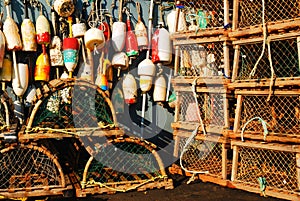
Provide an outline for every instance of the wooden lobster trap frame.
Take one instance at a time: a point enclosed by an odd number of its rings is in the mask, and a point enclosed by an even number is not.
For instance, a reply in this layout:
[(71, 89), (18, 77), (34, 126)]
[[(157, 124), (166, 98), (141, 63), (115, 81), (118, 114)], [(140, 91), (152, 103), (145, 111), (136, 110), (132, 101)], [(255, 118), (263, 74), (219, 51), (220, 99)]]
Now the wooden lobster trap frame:
[(177, 31), (171, 36), (175, 38), (180, 38), (183, 36), (189, 36), (187, 37), (196, 36), (200, 37), (207, 36), (212, 36), (226, 34), (226, 31), (224, 27), (228, 26), (230, 21), (230, 10), (231, 6), (229, 0), (218, 0), (213, 3), (208, 0), (184, 0), (176, 2), (180, 4), (176, 6), (181, 8), (178, 11), (177, 17), (179, 22), (177, 26)]
[[(202, 173), (197, 176), (202, 180), (208, 181), (222, 185), (226, 185), (230, 163), (230, 157), (227, 157), (229, 141), (226, 136), (227, 131), (230, 127), (231, 123), (230, 118), (229, 103), (229, 99), (233, 98), (230, 91), (227, 88), (228, 80), (221, 78), (211, 78), (178, 76), (172, 80), (173, 86), (177, 96), (175, 111), (174, 123), (172, 123), (174, 139), (175, 138), (174, 157), (180, 157), (181, 165), (187, 175)], [(183, 172), (180, 169), (178, 173)]]
[[(297, 80), (292, 80), (291, 83), (296, 83), (298, 80), (298, 85), (279, 87), (282, 84), (288, 84), (287, 80), (276, 83), (270, 95), (270, 90), (256, 87), (250, 88), (238, 88), (234, 91), (237, 97), (237, 101), (234, 125), (234, 137), (241, 137), (263, 141), (290, 142), (297, 143), (299, 142), (300, 124), (300, 118), (299, 114), (300, 102), (299, 79)], [(266, 88), (268, 87), (268, 82), (256, 83), (255, 81), (243, 84), (249, 86), (257, 84)], [(235, 84), (236, 88), (239, 84)]]
[(278, 0), (255, 0), (251, 1), (245, 0), (234, 0), (233, 7), (232, 33), (231, 31), (228, 36), (235, 38), (244, 37), (248, 37), (251, 35), (261, 35), (265, 32), (266, 33), (273, 33), (278, 32), (284, 30), (289, 30), (293, 31), (299, 29), (299, 23), (300, 19), (299, 16), (300, 10), (299, 4), (300, 4), (299, 0), (288, 0), (284, 1)]
[(259, 193), (262, 195), (275, 197), (290, 200), (299, 200), (300, 196), (299, 192), (300, 188), (300, 172), (299, 168), (300, 158), (300, 149), (299, 144), (293, 145), (274, 143), (265, 143), (254, 141), (246, 141), (232, 140), (231, 143), (233, 151), (233, 158), (231, 180), (232, 187), (252, 192)]
[(188, 37), (184, 35), (184, 37), (180, 39), (178, 38), (173, 40), (173, 45), (175, 49), (175, 62), (174, 60), (175, 75), (186, 76), (214, 77), (230, 77), (231, 72), (230, 69), (230, 55), (231, 41), (225, 35), (221, 35), (213, 37)]
[(299, 42), (300, 40), (299, 33), (284, 33), (286, 34), (269, 35), (266, 40), (262, 37), (256, 37), (245, 39), (236, 40), (232, 42), (234, 49), (234, 57), (232, 77), (232, 82), (238, 82), (247, 81), (251, 79), (261, 80), (262, 79), (279, 78), (296, 77), (300, 77), (300, 65), (299, 61), (300, 55), (300, 49)]

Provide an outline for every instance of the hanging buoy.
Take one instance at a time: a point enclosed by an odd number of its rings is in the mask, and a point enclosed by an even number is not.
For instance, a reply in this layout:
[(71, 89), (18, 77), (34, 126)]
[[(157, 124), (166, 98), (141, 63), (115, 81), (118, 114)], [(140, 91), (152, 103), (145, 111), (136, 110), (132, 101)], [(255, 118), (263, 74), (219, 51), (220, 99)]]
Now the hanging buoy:
[(136, 36), (132, 30), (131, 29), (130, 14), (127, 8), (126, 11), (127, 19), (126, 21), (127, 29), (125, 45), (126, 43), (126, 53), (128, 57), (134, 57), (138, 55), (139, 54), (138, 49), (138, 45)]
[(64, 39), (63, 42), (63, 57), (65, 65), (69, 73), (69, 77), (72, 77), (72, 73), (76, 67), (78, 62), (78, 56), (79, 44), (78, 39), (73, 37), (72, 32), (72, 17), (68, 17), (69, 29), (69, 37)]
[[(16, 76), (18, 76), (13, 70), (12, 81), (12, 87), (15, 94), (19, 97), (23, 96), (23, 95), (27, 89), (28, 85), (29, 73), (28, 65), (23, 63), (18, 63), (18, 67), (19, 77)], [(18, 86), (17, 84), (19, 81), (20, 85)]]
[(166, 90), (167, 88), (166, 81), (163, 75), (162, 74), (162, 67), (161, 63), (158, 64), (159, 70), (160, 72), (158, 74), (154, 82), (154, 86), (153, 99), (155, 102), (162, 102), (166, 101)]
[(146, 58), (141, 62), (139, 63), (138, 68), (138, 74), (140, 77), (140, 89), (144, 92), (146, 92), (150, 90), (152, 86), (152, 80), (155, 75), (155, 72), (156, 68), (152, 61), (151, 60)]
[[(22, 43), (21, 38), (19, 34), (19, 30), (17, 25), (14, 21), (10, 16), (9, 6), (9, 2), (5, 0), (5, 4), (7, 13), (7, 17), (5, 21), (4, 22), (3, 28), (3, 32), (5, 36), (6, 40), (6, 45), (8, 50), (12, 50), (13, 56), (13, 60), (14, 72), (15, 72), (17, 77), (19, 77), (19, 75), (17, 65), (16, 52), (14, 51), (21, 50), (22, 48)], [(20, 84), (18, 80), (16, 84), (18, 86), (20, 86)]]
[(129, 60), (127, 55), (123, 52), (119, 52), (115, 54), (112, 59), (112, 66), (117, 69), (118, 69), (117, 77), (121, 76), (120, 75), (120, 71), (122, 70), (126, 70), (128, 68), (129, 64)]
[(9, 54), (5, 54), (3, 61), (3, 66), (0, 70), (0, 80), (4, 82), (10, 82), (12, 78), (12, 74), (13, 64), (11, 58)]
[(23, 45), (23, 51), (36, 51), (37, 49), (36, 34), (35, 27), (33, 23), (29, 18), (28, 15), (28, 11), (27, 7), (28, 1), (26, 0), (24, 0), (24, 9), (25, 17), (21, 25), (21, 33)]
[(131, 104), (136, 103), (137, 93), (137, 85), (134, 76), (131, 74), (129, 73), (125, 75), (123, 79), (122, 86), (124, 97), (125, 103), (127, 104)]
[(90, 28), (84, 35), (84, 40), (86, 48), (87, 48), (91, 51), (96, 50), (94, 49), (99, 49), (103, 47), (104, 47), (105, 43), (105, 38), (102, 30), (101, 30), (97, 28)]
[(46, 51), (46, 49), (44, 45), (43, 47), (43, 51), (38, 57), (36, 61), (35, 71), (34, 73), (34, 77), (35, 81), (43, 81), (48, 82), (50, 78), (50, 68), (49, 57)]
[(101, 88), (101, 89), (105, 91), (109, 89), (108, 82), (108, 80), (107, 80), (105, 72), (106, 72), (106, 66), (104, 66), (108, 64), (104, 64), (104, 51), (103, 51), (99, 60), (99, 65), (97, 71), (97, 78), (96, 76), (95, 84)]
[(112, 32), (112, 45), (115, 51), (117, 52), (121, 52), (123, 49), (125, 45), (126, 29), (126, 25), (123, 21), (122, 23), (122, 12), (123, 0), (120, 0), (119, 5), (119, 21), (113, 23)]
[(42, 10), (36, 21), (36, 31), (37, 43), (41, 45), (45, 45), (46, 46), (50, 44), (51, 39), (50, 30), (50, 26), (49, 22), (46, 17), (42, 14)]
[(72, 27), (73, 37), (79, 38), (77, 37), (83, 37), (86, 31), (86, 27), (85, 23), (80, 23), (79, 20), (75, 23), (77, 24), (73, 24)]
[(59, 36), (57, 36), (56, 23), (56, 14), (53, 9), (51, 11), (52, 23), (54, 35), (51, 41), (50, 50), (49, 49), (50, 57), (50, 63), (52, 67), (56, 67), (56, 77), (58, 80), (59, 76), (59, 69), (58, 67), (60, 67), (64, 66), (64, 64), (62, 50), (62, 42)]
[[(167, 16), (167, 22), (169, 33), (171, 34), (176, 32), (175, 28), (176, 10), (172, 10)], [(178, 25), (177, 30), (179, 32), (183, 32), (187, 30), (187, 27), (185, 19), (185, 14), (181, 11), (179, 11)]]
[(138, 46), (140, 49), (144, 49), (148, 47), (148, 41), (147, 30), (143, 22), (142, 22), (140, 10), (140, 3), (138, 2), (136, 2), (136, 7), (138, 15), (138, 20), (135, 27), (135, 34), (137, 38)]
[(54, 9), (58, 14), (59, 16), (64, 17), (68, 17), (74, 12), (75, 6), (73, 2), (73, 0), (55, 0), (54, 3)]
[(167, 64), (171, 62), (172, 58), (172, 45), (170, 37), (170, 34), (164, 27), (162, 12), (162, 6), (159, 6), (160, 14), (159, 28), (154, 32), (152, 39), (152, 59), (153, 63), (163, 63)]

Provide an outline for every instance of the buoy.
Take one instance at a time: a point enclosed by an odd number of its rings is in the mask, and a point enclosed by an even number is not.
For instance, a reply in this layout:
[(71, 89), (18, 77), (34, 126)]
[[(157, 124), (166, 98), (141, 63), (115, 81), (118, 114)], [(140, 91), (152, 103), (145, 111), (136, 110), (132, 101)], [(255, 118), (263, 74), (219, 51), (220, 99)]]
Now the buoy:
[(46, 50), (46, 46), (50, 44), (51, 39), (50, 30), (50, 26), (49, 22), (46, 17), (42, 14), (42, 6), (40, 10), (40, 14), (38, 17), (36, 21), (36, 31), (37, 43), (41, 45), (42, 45), (42, 51), (43, 51), (39, 56), (36, 61), (36, 63), (34, 75), (34, 79), (37, 81), (43, 81), (48, 82), (50, 78), (50, 64), (49, 57)]
[(12, 78), (12, 70), (13, 66), (11, 58), (9, 54), (5, 54), (3, 61), (3, 64), (1, 69), (0, 70), (0, 77), (2, 82), (10, 82)]
[(123, 21), (122, 23), (122, 12), (123, 0), (120, 0), (119, 5), (119, 21), (113, 23), (112, 31), (112, 35), (111, 39), (112, 41), (112, 45), (115, 51), (117, 52), (121, 52), (123, 49), (125, 45), (126, 29), (126, 25)]
[(73, 37), (80, 38), (78, 37), (83, 37), (86, 31), (86, 27), (85, 23), (80, 23), (78, 17), (75, 25), (74, 23), (72, 26)]
[(56, 77), (58, 80), (59, 76), (59, 67), (65, 66), (64, 65), (62, 50), (62, 42), (59, 36), (57, 36), (56, 15), (56, 14), (53, 9), (51, 11), (52, 23), (54, 34), (53, 38), (52, 38), (49, 51), (50, 57), (50, 62), (51, 66), (56, 67)]
[(185, 18), (185, 14), (181, 11), (179, 11), (178, 24), (177, 31), (175, 30), (176, 16), (176, 10), (172, 10), (167, 16), (167, 21), (168, 29), (170, 34), (174, 33), (178, 31), (179, 32), (183, 32), (187, 30), (187, 27)]
[(118, 69), (117, 77), (121, 76), (120, 75), (120, 71), (122, 70), (126, 70), (128, 68), (129, 64), (129, 60), (127, 55), (123, 52), (119, 52), (115, 54), (112, 59), (112, 66), (117, 69)]
[[(12, 81), (12, 87), (14, 92), (18, 97), (22, 97), (27, 89), (28, 85), (29, 73), (28, 65), (24, 63), (18, 63), (18, 67), (19, 77), (13, 70)], [(17, 82), (18, 83), (19, 81), (20, 85), (18, 86)]]
[(162, 12), (162, 7), (160, 4), (159, 8), (160, 12), (159, 11), (160, 15), (159, 27), (154, 33), (152, 39), (152, 59), (153, 63), (161, 63), (168, 64), (171, 62), (172, 58), (172, 45), (170, 37), (170, 34), (164, 27)]
[(152, 80), (155, 75), (156, 68), (152, 61), (151, 60), (146, 58), (141, 62), (139, 63), (138, 68), (138, 74), (140, 77), (140, 89), (143, 91), (141, 92), (146, 92), (150, 90), (152, 86)]
[(96, 76), (95, 84), (101, 88), (101, 89), (105, 91), (109, 89), (108, 82), (108, 80), (107, 80), (105, 72), (106, 72), (106, 67), (103, 66), (108, 64), (104, 64), (104, 50), (101, 54), (101, 57), (99, 59), (99, 64), (97, 70), (97, 78)]
[(23, 45), (23, 51), (36, 51), (37, 49), (36, 34), (35, 27), (33, 23), (29, 18), (28, 15), (28, 11), (27, 7), (28, 1), (26, 0), (24, 0), (24, 10), (25, 16), (22, 22), (21, 27), (21, 33)]
[(125, 103), (127, 104), (131, 104), (136, 103), (137, 93), (137, 85), (134, 76), (131, 74), (129, 73), (125, 75), (123, 79), (122, 86), (124, 97)]
[(68, 17), (69, 29), (69, 37), (64, 39), (63, 42), (63, 57), (65, 66), (67, 69), (69, 73), (69, 77), (72, 77), (72, 73), (76, 67), (78, 62), (78, 56), (79, 44), (78, 39), (73, 37), (72, 32), (72, 17)]
[[(9, 5), (10, 2), (9, 1), (5, 1), (5, 3), (7, 14), (6, 20), (4, 22), (3, 28), (3, 32), (5, 36), (6, 40), (6, 46), (8, 50), (12, 50), (13, 56), (13, 63), (14, 71), (17, 77), (19, 77), (18, 69), (17, 65), (16, 52), (17, 51), (22, 49), (22, 43), (17, 24), (14, 21), (10, 16)], [(18, 86), (20, 86), (19, 80), (16, 84)]]
[(132, 30), (131, 29), (130, 14), (127, 8), (126, 10), (125, 8), (126, 12), (125, 10), (127, 17), (126, 23), (127, 27), (126, 40), (125, 42), (126, 46), (126, 53), (128, 57), (134, 57), (138, 55), (139, 54), (138, 49), (138, 44), (136, 36)]
[(140, 9), (141, 7), (139, 2), (136, 2), (136, 7), (138, 15), (138, 20), (135, 27), (135, 36), (136, 34), (139, 49), (144, 49), (148, 47), (147, 29), (146, 28), (143, 22), (142, 22)]
[(91, 51), (98, 49), (101, 49), (105, 44), (105, 38), (102, 30), (101, 30), (97, 28), (90, 28), (84, 35), (84, 37), (85, 47)]
[(50, 78), (50, 68), (49, 57), (46, 51), (46, 50), (45, 46), (42, 47), (43, 51), (38, 57), (36, 61), (36, 63), (34, 75), (34, 80), (37, 81), (43, 81), (48, 82)]
[(160, 63), (158, 64), (159, 72), (156, 78), (155, 79), (154, 83), (153, 100), (156, 102), (162, 102), (166, 101), (166, 90), (167, 88), (166, 81), (163, 75), (162, 74), (162, 64)]
[(54, 9), (58, 14), (59, 16), (64, 17), (68, 17), (74, 12), (75, 6), (73, 2), (73, 0), (55, 0), (54, 3)]

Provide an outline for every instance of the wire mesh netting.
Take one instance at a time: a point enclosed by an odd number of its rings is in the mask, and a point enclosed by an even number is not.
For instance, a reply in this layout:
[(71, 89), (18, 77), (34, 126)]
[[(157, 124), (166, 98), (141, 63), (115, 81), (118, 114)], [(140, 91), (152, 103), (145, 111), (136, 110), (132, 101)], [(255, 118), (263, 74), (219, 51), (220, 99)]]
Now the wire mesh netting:
[(213, 142), (205, 140), (197, 140), (194, 138), (186, 147), (186, 142), (187, 138), (182, 138), (181, 137), (179, 147), (180, 145), (180, 152), (185, 151), (184, 152), (181, 156), (182, 166), (187, 170), (193, 172), (203, 172), (207, 174), (212, 175), (219, 177), (223, 176), (222, 175), (222, 145), (221, 143)]
[(0, 163), (0, 191), (15, 190), (29, 190), (47, 188), (51, 188), (64, 187), (64, 180), (60, 165), (48, 151), (40, 147), (32, 146), (22, 146), (11, 147), (1, 150)]
[[(276, 77), (295, 77), (300, 76), (299, 55), (297, 40), (295, 37), (294, 39), (272, 41), (270, 42), (271, 48), (272, 65), (274, 69)], [(250, 78), (250, 74), (261, 54), (263, 49), (263, 45), (262, 41), (257, 43), (247, 44), (240, 45), (239, 66), (237, 80), (244, 80)], [(271, 78), (271, 68), (270, 63), (268, 59), (268, 52), (266, 48), (262, 58), (259, 62), (256, 70), (254, 76), (251, 76), (252, 79), (267, 78)]]
[[(273, 22), (290, 19), (299, 18), (300, 10), (300, 0), (287, 0), (283, 1), (281, 0), (264, 0), (265, 4), (265, 22)], [(263, 7), (262, 0), (235, 0), (239, 2), (239, 12), (238, 27), (241, 28), (247, 27), (259, 24), (262, 24), (262, 18), (263, 14), (262, 7)]]
[(298, 180), (297, 176), (296, 155), (295, 153), (264, 149), (261, 149), (249, 147), (239, 147), (239, 161), (236, 180), (237, 180), (248, 185), (259, 187), (258, 178), (263, 176), (267, 182), (267, 188), (274, 188), (279, 190), (283, 190), (295, 192), (299, 189), (297, 184)]
[(85, 183), (86, 187), (101, 186), (107, 187), (116, 191), (126, 191), (134, 189), (153, 181), (165, 178), (166, 176), (163, 165), (160, 158), (152, 148), (146, 145), (139, 139), (124, 138), (123, 140), (116, 140), (100, 145), (96, 154), (95, 154), (91, 163), (86, 165), (87, 172), (84, 176), (83, 183)]
[(74, 86), (64, 88), (55, 92), (50, 96), (46, 97), (43, 101), (34, 117), (34, 119), (32, 127), (51, 128), (61, 129), (76, 128), (94, 128), (100, 126), (105, 126), (109, 125), (114, 124), (113, 115), (110, 107), (105, 96), (93, 87), (83, 86), (75, 84)]
[(224, 25), (224, 12), (230, 12), (228, 11), (224, 11), (224, 1), (222, 0), (217, 0), (212, 3), (208, 0), (183, 0), (185, 1), (180, 1), (183, 6), (184, 4), (184, 8), (182, 9), (185, 14), (185, 19), (187, 24), (188, 30), (192, 31), (196, 28), (193, 27), (202, 28), (216, 28), (223, 27)]
[(224, 68), (224, 59), (223, 42), (216, 42), (214, 43), (196, 44), (186, 45), (182, 45), (178, 48), (180, 48), (180, 67), (179, 74), (183, 76), (199, 76), (203, 77), (214, 76), (220, 75), (218, 71), (222, 71)]
[(199, 123), (200, 120), (197, 111), (201, 110), (200, 111), (201, 117), (205, 126), (214, 126), (225, 127), (224, 104), (226, 100), (225, 94), (217, 93), (197, 92), (197, 104), (193, 92), (184, 92), (180, 94), (180, 116), (179, 121), (194, 122)]
[[(241, 115), (240, 128), (242, 128), (246, 122), (250, 120), (255, 117), (259, 117), (263, 119), (267, 123), (267, 127), (268, 131), (272, 133), (294, 135), (299, 135), (300, 131), (300, 99), (299, 95), (281, 96), (272, 96), (270, 100), (271, 101), (267, 101), (268, 95), (263, 96), (243, 96), (242, 110)], [(245, 128), (246, 131), (259, 132), (264, 132), (263, 127), (258, 120), (254, 120), (248, 124)]]

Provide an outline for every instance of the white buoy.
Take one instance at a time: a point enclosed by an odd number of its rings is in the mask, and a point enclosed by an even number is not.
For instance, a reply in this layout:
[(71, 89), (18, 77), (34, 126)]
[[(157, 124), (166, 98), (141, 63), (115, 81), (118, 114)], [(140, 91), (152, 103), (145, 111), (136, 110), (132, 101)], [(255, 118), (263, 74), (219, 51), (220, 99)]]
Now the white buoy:
[[(17, 66), (19, 74), (19, 76), (18, 78), (18, 74), (15, 73), (15, 71), (13, 71), (12, 82), (12, 87), (16, 95), (20, 97), (23, 96), (23, 95), (27, 89), (28, 85), (28, 81), (29, 75), (28, 65), (23, 63), (18, 63)], [(21, 84), (18, 86), (17, 82)]]
[(125, 45), (126, 29), (126, 25), (123, 21), (122, 23), (122, 10), (123, 0), (120, 0), (119, 5), (119, 20), (118, 22), (114, 22), (112, 28), (112, 33), (111, 42), (113, 47), (116, 52), (121, 52), (123, 49)]
[(123, 52), (119, 52), (115, 54), (112, 59), (112, 66), (117, 69), (118, 69), (118, 72), (117, 77), (121, 76), (120, 75), (120, 71), (122, 70), (126, 70), (128, 68), (129, 64), (129, 59), (127, 55), (125, 55), (127, 54)]
[(137, 93), (137, 85), (134, 76), (131, 74), (129, 73), (124, 76), (122, 84), (123, 91), (125, 103), (130, 104), (136, 103)]

